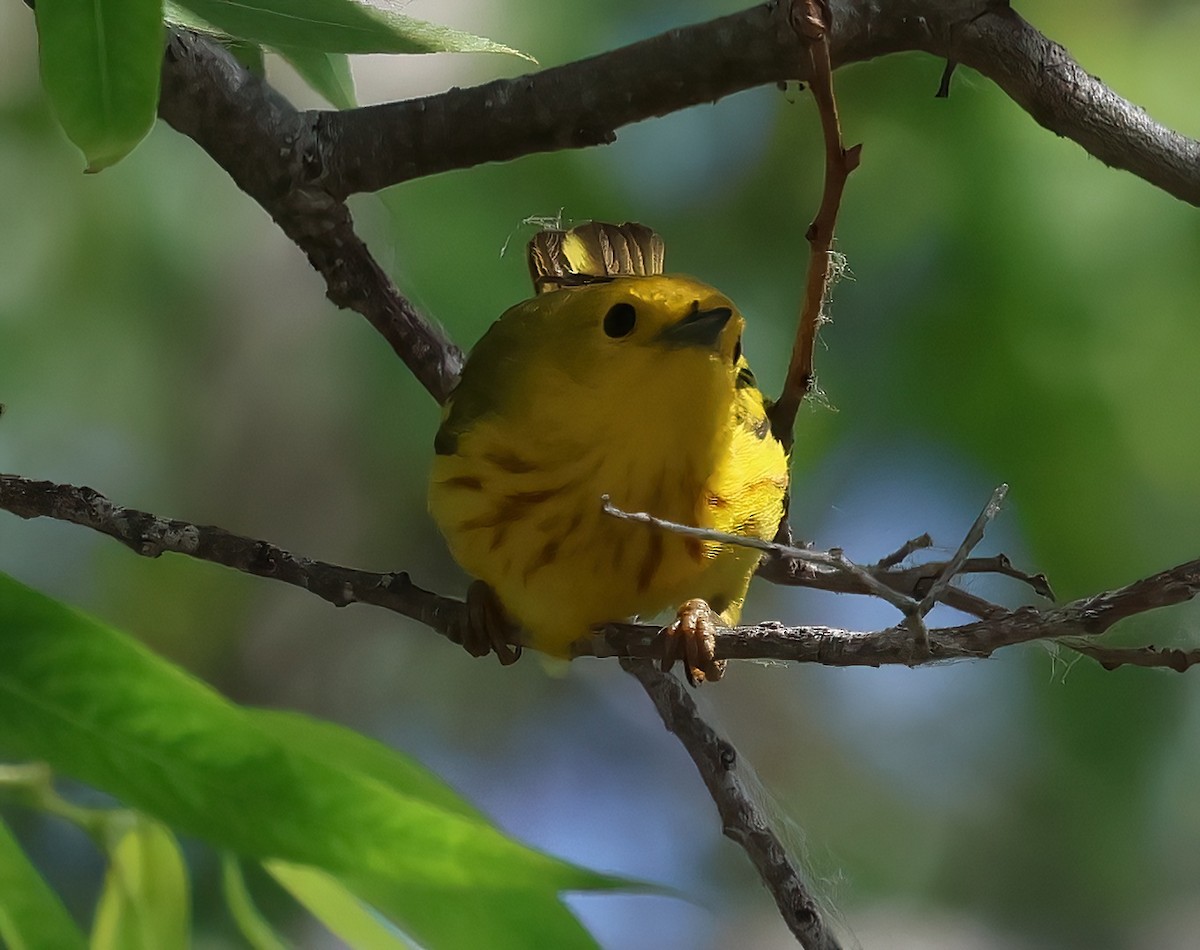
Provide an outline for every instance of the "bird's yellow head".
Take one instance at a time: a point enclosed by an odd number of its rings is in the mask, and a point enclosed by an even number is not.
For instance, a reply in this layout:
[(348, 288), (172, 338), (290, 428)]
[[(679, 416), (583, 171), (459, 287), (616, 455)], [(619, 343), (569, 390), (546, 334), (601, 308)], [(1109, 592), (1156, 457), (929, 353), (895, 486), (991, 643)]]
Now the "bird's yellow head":
[(543, 381), (553, 392), (586, 389), (605, 413), (617, 408), (633, 413), (674, 414), (694, 404), (699, 411), (716, 412), (712, 399), (727, 403), (732, 397), (741, 350), (744, 320), (728, 298), (706, 284), (678, 275), (626, 277), (548, 292), (510, 309), (497, 326), (512, 325), (510, 332), (537, 339), (538, 356), (530, 355), (547, 374)]
[(643, 350), (649, 358), (665, 358), (669, 353), (686, 354), (731, 366), (741, 357), (739, 344), (744, 322), (729, 299), (711, 287), (689, 277), (660, 275), (645, 277), (628, 277), (555, 291), (538, 299), (554, 311), (544, 332), (551, 334), (561, 333), (577, 336), (598, 359), (628, 360), (631, 351)]
[(521, 438), (530, 443), (588, 440), (673, 452), (686, 442), (703, 454), (723, 437), (740, 374), (748, 373), (741, 352), (742, 317), (728, 298), (706, 284), (678, 274), (612, 278), (542, 293), (507, 310), (473, 348), (438, 438), (442, 450), (446, 449), (477, 420), (500, 417), (521, 421)]

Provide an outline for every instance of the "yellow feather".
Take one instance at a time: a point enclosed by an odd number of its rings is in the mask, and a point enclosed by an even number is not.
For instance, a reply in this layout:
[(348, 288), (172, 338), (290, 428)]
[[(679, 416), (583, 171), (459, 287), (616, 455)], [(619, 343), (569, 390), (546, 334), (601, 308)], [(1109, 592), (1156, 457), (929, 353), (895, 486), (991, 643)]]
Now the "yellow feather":
[(705, 598), (727, 623), (735, 623), (759, 555), (752, 550), (683, 538), (660, 529), (614, 519), (600, 511), (603, 494), (623, 510), (644, 511), (669, 520), (762, 538), (772, 538), (781, 518), (788, 471), (785, 453), (766, 425), (764, 401), (739, 351), (744, 320), (726, 296), (689, 277), (660, 275), (611, 278), (545, 292), (508, 310), (475, 346), (447, 406), (438, 436), (429, 492), (429, 507), (459, 564), (492, 587), (508, 613), (522, 626), (527, 645), (553, 655), (570, 656), (569, 645), (596, 623), (654, 614), (694, 597)]

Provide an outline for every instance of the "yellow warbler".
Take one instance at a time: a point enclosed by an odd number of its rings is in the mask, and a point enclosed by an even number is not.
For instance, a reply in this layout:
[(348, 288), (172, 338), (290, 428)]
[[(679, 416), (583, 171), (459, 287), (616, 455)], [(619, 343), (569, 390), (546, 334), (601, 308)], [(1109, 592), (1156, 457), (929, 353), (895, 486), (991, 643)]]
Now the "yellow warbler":
[(429, 494), (429, 507), (459, 564), (488, 586), (474, 585), (468, 599), (476, 625), (491, 628), (467, 648), (479, 654), (494, 646), (504, 662), (516, 658), (504, 645), (495, 607), (522, 629), (521, 643), (555, 656), (570, 657), (571, 643), (597, 624), (684, 606), (668, 629), (668, 657), (685, 657), (688, 679), (718, 678), (723, 667), (712, 658), (713, 613), (727, 624), (735, 624), (760, 554), (750, 549), (681, 536), (664, 529), (616, 519), (602, 511), (602, 495), (625, 511), (644, 511), (663, 519), (758, 538), (772, 538), (781, 519), (788, 474), (785, 452), (770, 430), (762, 395), (742, 353), (743, 319), (728, 297), (688, 276), (662, 275), (662, 244), (656, 234), (641, 226), (591, 223), (568, 231), (542, 231), (530, 244), (530, 266), (539, 295), (506, 311), (472, 350), (437, 433)]

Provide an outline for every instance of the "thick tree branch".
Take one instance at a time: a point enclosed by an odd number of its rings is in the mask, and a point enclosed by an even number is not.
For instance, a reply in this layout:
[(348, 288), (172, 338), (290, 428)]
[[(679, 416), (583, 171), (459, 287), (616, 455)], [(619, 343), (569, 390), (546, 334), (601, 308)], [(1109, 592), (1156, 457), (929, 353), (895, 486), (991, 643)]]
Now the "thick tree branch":
[(997, 84), (1044, 128), (1071, 139), (1109, 166), (1128, 171), (1182, 200), (1200, 207), (1200, 143), (1159, 124), (1141, 108), (1127, 101), (1075, 62), (1065, 48), (1040, 33), (1004, 4), (992, 4), (1001, 9), (961, 22), (948, 45), (928, 50), (969, 65)]
[[(711, 21), (683, 28), (583, 60), (528, 75), (427, 97), (342, 112), (312, 112), (307, 116), (319, 154), (321, 188), (338, 197), (448, 170), (540, 152), (610, 143), (621, 126), (714, 100), (755, 86), (811, 77), (803, 40), (794, 23), (802, 0), (779, 0)], [(1128, 170), (1182, 200), (1200, 206), (1200, 143), (1165, 128), (1082, 69), (1063, 48), (1041, 34), (1000, 0), (834, 0), (832, 6), (831, 54), (834, 67), (904, 51), (923, 51), (971, 67), (991, 79), (1047, 129), (1071, 139), (1108, 165)]]
[(93, 489), (0, 474), (0, 508), (23, 518), (47, 517), (87, 527), (116, 539), (138, 555), (154, 558), (168, 551), (226, 566), (238, 571), (300, 587), (338, 607), (358, 602), (377, 605), (421, 622), (455, 642), (461, 642), (458, 632), (466, 619), (464, 603), (428, 592), (412, 584), (406, 573), (379, 573), (363, 571), (297, 556), (269, 542), (236, 535), (221, 528), (162, 518), (144, 511), (120, 507)]
[[(1115, 590), (1042, 611), (1027, 607), (1012, 611), (985, 601), (977, 612), (987, 618), (967, 625), (929, 630), (929, 650), (918, 649), (912, 631), (902, 625), (867, 633), (817, 626), (792, 626), (768, 623), (718, 631), (715, 652), (719, 659), (778, 659), (838, 666), (920, 665), (943, 660), (986, 657), (1004, 646), (1049, 639), (1095, 658), (1107, 667), (1128, 664), (1185, 669), (1200, 661), (1200, 651), (1107, 648), (1093, 640), (1123, 618), (1192, 599), (1200, 590), (1200, 563), (1197, 559)], [(85, 526), (114, 538), (138, 554), (153, 558), (170, 551), (300, 587), (339, 607), (358, 602), (372, 604), (412, 618), (457, 643), (468, 617), (464, 603), (416, 587), (405, 573), (366, 572), (295, 555), (267, 542), (237, 535), (217, 527), (191, 524), (116, 505), (92, 489), (0, 474), (0, 508), (23, 518), (48, 517)], [(576, 646), (577, 656), (662, 658), (663, 647), (658, 626), (612, 623)], [(876, 578), (911, 597), (943, 573), (943, 563), (910, 568), (874, 568)], [(987, 570), (990, 562), (1003, 564), (1002, 574), (1012, 570), (1006, 559), (968, 559), (962, 567)], [(839, 589), (864, 592), (852, 579)], [(838, 589), (817, 576), (813, 586)]]
[(770, 816), (762, 809), (743, 770), (736, 750), (730, 741), (716, 732), (700, 715), (693, 700), (680, 680), (660, 672), (652, 661), (623, 658), (620, 665), (640, 682), (654, 704), (667, 729), (679, 739), (694, 762), (720, 814), (723, 833), (745, 850), (774, 899), (784, 920), (801, 945), (808, 950), (838, 950), (840, 944), (826, 926), (819, 905), (808, 889), (799, 868), (771, 826)]
[(437, 401), (443, 402), (457, 380), (464, 356), (435, 321), (420, 313), (397, 289), (356, 234), (346, 205), (313, 182), (320, 177), (320, 149), (305, 118), (264, 82), (244, 69), (226, 50), (200, 36), (184, 30), (172, 30), (164, 58), (159, 115), (176, 130), (194, 139), (234, 179), (235, 183), (265, 209), (326, 280), (328, 298), (337, 305), (363, 314)]
[(392, 184), (453, 169), (535, 153), (608, 144), (615, 140), (618, 127), (721, 98), (744, 89), (806, 75), (801, 60), (806, 50), (792, 22), (789, 1), (762, 5), (698, 25), (685, 27), (579, 61), (530, 74), (430, 96), (347, 111), (312, 113), (311, 120), (318, 140), (327, 144), (324, 186), (335, 195), (375, 191)]

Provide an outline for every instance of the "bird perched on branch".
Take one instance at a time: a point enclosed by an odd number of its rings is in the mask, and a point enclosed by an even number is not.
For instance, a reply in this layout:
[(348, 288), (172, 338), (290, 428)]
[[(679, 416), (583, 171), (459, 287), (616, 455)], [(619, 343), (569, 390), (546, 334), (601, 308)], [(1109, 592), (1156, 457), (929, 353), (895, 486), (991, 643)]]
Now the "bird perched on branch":
[(787, 459), (767, 420), (765, 402), (742, 352), (743, 318), (727, 296), (690, 277), (663, 274), (663, 244), (658, 235), (642, 225), (590, 223), (568, 230), (543, 230), (529, 244), (529, 263), (537, 295), (506, 311), (472, 350), (437, 433), (429, 494), (430, 509), (460, 566), (479, 579), (469, 590), (464, 646), (478, 656), (494, 649), (504, 663), (520, 655), (513, 642), (569, 659), (573, 642), (601, 623), (678, 608), (676, 619), (665, 628), (664, 669), (683, 658), (690, 682), (720, 678), (724, 664), (713, 656), (713, 628), (736, 623), (760, 553), (749, 549), (676, 534), (660, 527), (619, 520), (601, 509), (604, 495), (618, 508), (743, 536), (770, 539), (781, 521), (788, 476)]

